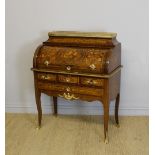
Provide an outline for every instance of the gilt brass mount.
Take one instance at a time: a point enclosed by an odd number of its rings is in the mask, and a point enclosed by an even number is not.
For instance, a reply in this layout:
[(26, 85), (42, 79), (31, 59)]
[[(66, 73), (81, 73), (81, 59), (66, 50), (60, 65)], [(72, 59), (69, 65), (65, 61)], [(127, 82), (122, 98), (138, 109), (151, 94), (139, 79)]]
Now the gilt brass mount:
[(74, 94), (66, 93), (68, 94), (65, 93), (62, 95), (59, 94), (59, 97), (62, 97), (68, 100), (70, 100), (79, 99), (79, 97), (75, 97)]

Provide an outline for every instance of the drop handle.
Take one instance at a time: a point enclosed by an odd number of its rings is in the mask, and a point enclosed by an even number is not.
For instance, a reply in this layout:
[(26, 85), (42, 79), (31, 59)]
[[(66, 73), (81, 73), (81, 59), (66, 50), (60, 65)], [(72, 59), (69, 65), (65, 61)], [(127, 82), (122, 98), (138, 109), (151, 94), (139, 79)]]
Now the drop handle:
[(93, 64), (92, 63), (89, 67), (93, 70), (97, 69), (95, 68), (97, 67)]
[(49, 65), (49, 61), (46, 60), (44, 63), (47, 67)]

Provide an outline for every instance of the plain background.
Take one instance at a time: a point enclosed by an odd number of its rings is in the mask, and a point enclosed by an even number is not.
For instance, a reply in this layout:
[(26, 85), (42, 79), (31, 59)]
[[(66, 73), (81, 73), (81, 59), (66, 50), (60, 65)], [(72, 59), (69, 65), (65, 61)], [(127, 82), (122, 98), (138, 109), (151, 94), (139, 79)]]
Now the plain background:
[[(47, 32), (55, 30), (64, 30), (87, 31), (100, 31), (115, 32), (118, 34), (117, 38), (122, 44), (122, 64), (123, 66), (121, 80), (121, 91), (120, 114), (125, 115), (147, 115), (148, 113), (149, 100), (148, 71), (148, 56), (149, 52), (148, 45), (148, 0), (139, 0), (119, 0), (115, 1), (111, 0), (84, 0), (86, 1), (78, 0), (44, 0), (46, 1), (38, 0), (31, 1), (31, 0), (22, 1), (24, 0), (16, 0), (12, 1), (6, 0), (6, 112), (36, 112), (33, 82), (33, 73), (29, 70), (32, 66), (32, 60), (35, 49), (41, 42), (45, 41), (48, 37)], [(90, 103), (79, 101), (68, 102), (62, 99), (59, 99), (59, 113), (74, 114), (102, 114), (102, 107), (100, 103)], [(43, 94), (42, 98), (43, 112), (47, 113), (51, 112), (51, 99)], [(112, 101), (111, 109), (112, 111), (114, 105)]]

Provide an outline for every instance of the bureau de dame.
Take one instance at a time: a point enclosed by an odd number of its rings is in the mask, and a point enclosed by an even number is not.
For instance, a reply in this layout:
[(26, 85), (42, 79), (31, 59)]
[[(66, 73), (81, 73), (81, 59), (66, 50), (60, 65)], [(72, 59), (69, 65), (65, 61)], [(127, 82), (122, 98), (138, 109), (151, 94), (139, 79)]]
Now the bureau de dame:
[(104, 130), (105, 143), (108, 143), (108, 130), (109, 112), (109, 108), (110, 100), (116, 100), (115, 105), (115, 117), (116, 125), (119, 126), (118, 114), (120, 93), (120, 86), (121, 62), (121, 45), (116, 39), (116, 33), (100, 32), (83, 32), (61, 31), (57, 31), (48, 33), (49, 39), (38, 46), (34, 54), (33, 61), (33, 66), (32, 70), (34, 73), (34, 81), (36, 102), (38, 113), (38, 122), (39, 128), (41, 125), (42, 116), (41, 99), (41, 93), (44, 93), (48, 95), (53, 97), (54, 109), (54, 114), (57, 115), (57, 97), (61, 97), (70, 100), (79, 100), (91, 101), (98, 100), (102, 102), (104, 117), (103, 115), (104, 126)]

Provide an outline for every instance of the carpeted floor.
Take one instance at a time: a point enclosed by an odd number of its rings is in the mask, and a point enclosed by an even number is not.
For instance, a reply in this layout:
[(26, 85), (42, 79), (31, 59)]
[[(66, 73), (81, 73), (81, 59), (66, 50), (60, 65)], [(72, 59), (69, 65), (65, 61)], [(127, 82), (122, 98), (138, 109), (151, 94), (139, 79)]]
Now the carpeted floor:
[(103, 127), (103, 121), (102, 116), (81, 116), (63, 115), (59, 115), (56, 117), (52, 115), (43, 115), (42, 128), (36, 131), (37, 115), (27, 114), (6, 114), (6, 155), (149, 155), (148, 150), (149, 122), (148, 117), (120, 117), (120, 128), (116, 128), (113, 123), (113, 117), (110, 118), (109, 127), (109, 144), (104, 144)]

